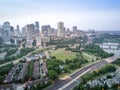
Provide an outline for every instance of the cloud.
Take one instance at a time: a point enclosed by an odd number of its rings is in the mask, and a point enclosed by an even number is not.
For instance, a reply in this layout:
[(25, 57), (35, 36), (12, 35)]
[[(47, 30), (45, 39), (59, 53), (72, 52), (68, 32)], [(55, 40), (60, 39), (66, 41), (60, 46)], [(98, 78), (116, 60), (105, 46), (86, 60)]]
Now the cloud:
[(21, 25), (21, 27), (25, 25), (30, 23), (34, 23), (34, 21), (39, 21), (40, 23), (40, 25), (46, 24), (50, 24), (51, 26), (56, 28), (57, 25), (56, 25), (58, 21), (62, 21), (65, 22), (65, 26), (68, 27), (72, 28), (72, 26), (77, 25), (80, 29), (84, 29), (93, 28), (98, 30), (113, 29), (120, 29), (119, 25), (120, 21), (120, 4), (118, 0), (118, 4), (116, 0), (113, 3), (113, 0), (102, 0), (98, 2), (98, 0), (83, 0), (85, 1), (79, 0), (39, 0), (0, 0), (0, 7), (1, 5), (0, 12), (1, 10), (0, 17), (0, 21), (1, 25), (4, 21), (9, 21), (12, 23), (10, 24), (14, 26), (17, 24)]

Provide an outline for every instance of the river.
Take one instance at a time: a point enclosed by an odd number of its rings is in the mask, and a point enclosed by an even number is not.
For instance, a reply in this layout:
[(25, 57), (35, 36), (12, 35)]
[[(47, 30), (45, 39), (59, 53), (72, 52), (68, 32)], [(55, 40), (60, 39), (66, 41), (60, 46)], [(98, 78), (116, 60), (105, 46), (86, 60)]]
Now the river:
[(120, 55), (120, 50), (114, 50), (106, 49), (102, 49), (105, 51), (109, 53), (114, 53), (116, 55)]
[[(102, 48), (100, 43), (100, 47), (104, 50), (105, 51), (109, 53), (114, 53), (116, 55), (120, 55), (120, 47), (118, 50), (118, 46), (111, 46), (110, 50), (109, 48), (110, 47), (106, 45), (106, 43), (103, 43), (102, 46)], [(107, 43), (108, 44), (115, 45), (113, 44), (118, 44), (119, 46), (119, 43)]]

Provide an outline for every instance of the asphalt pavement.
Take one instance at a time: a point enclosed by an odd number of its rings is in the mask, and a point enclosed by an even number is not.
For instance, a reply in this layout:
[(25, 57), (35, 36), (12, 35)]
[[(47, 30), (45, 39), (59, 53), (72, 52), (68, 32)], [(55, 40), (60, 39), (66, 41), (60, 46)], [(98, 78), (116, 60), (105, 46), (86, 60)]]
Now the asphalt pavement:
[(116, 57), (114, 56), (109, 58), (108, 58), (100, 61), (87, 66), (81, 69), (80, 69), (76, 72), (70, 75), (69, 78), (63, 79), (65, 80), (60, 80), (60, 79), (56, 81), (53, 85), (48, 88), (47, 90), (72, 90), (75, 86), (79, 84), (80, 80), (80, 75), (81, 75), (87, 71), (92, 71), (101, 67), (107, 64), (107, 63), (111, 63), (111, 62), (116, 60)]

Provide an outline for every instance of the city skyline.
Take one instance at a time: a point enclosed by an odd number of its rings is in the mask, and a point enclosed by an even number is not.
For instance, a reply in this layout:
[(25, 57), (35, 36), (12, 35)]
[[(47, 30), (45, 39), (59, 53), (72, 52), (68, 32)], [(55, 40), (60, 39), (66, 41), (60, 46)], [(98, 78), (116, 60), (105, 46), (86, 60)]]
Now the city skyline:
[(27, 24), (32, 23), (35, 21), (39, 21), (40, 25), (51, 25), (51, 27), (57, 28), (57, 22), (61, 21), (64, 22), (66, 28), (68, 28), (72, 29), (73, 26), (77, 26), (80, 29), (84, 30), (88, 30), (89, 28), (97, 30), (120, 30), (120, 24), (119, 26), (120, 20), (120, 1), (116, 0), (83, 0), (85, 1), (79, 0), (59, 0), (61, 1), (55, 0), (23, 0), (18, 1), (16, 0), (10, 0), (12, 1), (6, 0), (0, 0), (0, 4), (1, 8), (0, 7), (1, 12), (0, 19), (0, 24), (1, 24), (6, 21), (8, 21), (10, 22), (12, 26), (20, 25), (20, 29), (21, 28)]

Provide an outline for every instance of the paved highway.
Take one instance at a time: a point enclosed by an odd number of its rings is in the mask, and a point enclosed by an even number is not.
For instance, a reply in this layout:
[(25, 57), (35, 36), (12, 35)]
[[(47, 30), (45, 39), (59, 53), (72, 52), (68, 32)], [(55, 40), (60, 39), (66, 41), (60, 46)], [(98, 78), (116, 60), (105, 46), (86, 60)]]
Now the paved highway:
[(87, 72), (92, 71), (101, 67), (107, 64), (108, 63), (112, 63), (110, 62), (117, 60), (115, 59), (119, 57), (113, 56), (113, 57), (107, 58), (98, 62), (94, 63), (83, 68), (78, 70), (78, 71), (72, 74), (67, 78), (63, 80), (60, 80), (60, 79), (53, 84), (52, 86), (47, 89), (48, 90), (72, 90), (78, 83), (79, 85), (80, 80), (80, 76)]

